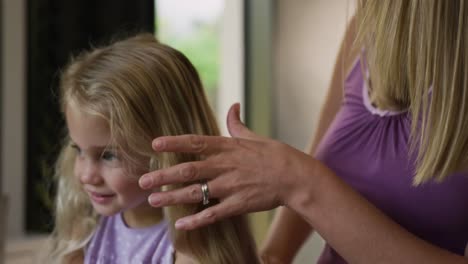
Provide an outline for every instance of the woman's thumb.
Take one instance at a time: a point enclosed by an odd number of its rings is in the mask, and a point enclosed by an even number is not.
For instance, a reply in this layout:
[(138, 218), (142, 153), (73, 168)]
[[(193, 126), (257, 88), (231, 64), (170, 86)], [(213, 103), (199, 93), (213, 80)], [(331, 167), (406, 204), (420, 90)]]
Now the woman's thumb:
[(242, 138), (253, 139), (258, 137), (256, 134), (251, 131), (244, 125), (240, 119), (240, 104), (238, 103), (234, 103), (230, 108), (227, 115), (227, 127), (229, 132), (232, 137), (237, 137)]

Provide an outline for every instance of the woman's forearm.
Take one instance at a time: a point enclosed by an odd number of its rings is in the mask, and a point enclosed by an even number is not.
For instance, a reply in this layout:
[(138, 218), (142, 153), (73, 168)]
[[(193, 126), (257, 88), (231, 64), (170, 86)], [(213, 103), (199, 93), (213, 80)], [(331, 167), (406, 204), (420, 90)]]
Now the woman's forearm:
[(312, 231), (312, 227), (299, 215), (295, 212), (286, 207), (282, 207), (277, 209), (275, 217), (270, 227), (270, 230), (265, 240), (263, 248), (261, 250), (260, 254), (266, 263), (291, 263), (299, 250)]
[[(288, 199), (288, 207), (297, 212), (309, 222), (320, 235), (341, 255), (350, 263), (464, 263), (468, 263), (467, 259), (435, 246), (417, 237), (406, 230), (393, 221), (345, 183), (331, 171), (323, 165), (317, 163), (310, 165), (309, 178), (296, 187)], [(309, 179), (312, 174), (315, 180)]]
[[(310, 145), (307, 150), (307, 153), (313, 156), (317, 147), (325, 134), (340, 108), (343, 100), (343, 87), (344, 81), (359, 54), (360, 49), (353, 48), (354, 43), (356, 36), (356, 25), (354, 16), (349, 23), (340, 47), (335, 63), (330, 83), (324, 103), (320, 112), (316, 130), (314, 134)], [(281, 263), (290, 263), (298, 251), (313, 229), (302, 217), (293, 211), (287, 208), (279, 208), (271, 226), (262, 253), (274, 257), (278, 258), (284, 262)]]

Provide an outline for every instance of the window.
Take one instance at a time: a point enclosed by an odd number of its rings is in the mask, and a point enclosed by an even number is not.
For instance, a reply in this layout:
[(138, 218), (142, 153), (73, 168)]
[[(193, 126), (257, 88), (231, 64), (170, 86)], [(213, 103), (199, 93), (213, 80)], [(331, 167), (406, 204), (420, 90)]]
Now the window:
[(155, 24), (156, 34), (160, 41), (173, 47), (184, 53), (193, 64), (199, 73), (210, 103), (216, 112), (218, 104), (217, 100), (220, 75), (220, 59), (221, 37), (220, 32), (224, 6), (224, 0), (205, 0), (201, 1), (185, 0), (157, 0), (155, 5), (156, 11), (156, 19)]

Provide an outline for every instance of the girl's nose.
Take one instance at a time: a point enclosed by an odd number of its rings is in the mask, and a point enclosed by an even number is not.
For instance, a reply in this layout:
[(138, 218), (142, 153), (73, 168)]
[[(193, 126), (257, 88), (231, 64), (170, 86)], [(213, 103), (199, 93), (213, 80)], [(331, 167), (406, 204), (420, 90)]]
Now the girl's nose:
[(92, 160), (88, 159), (84, 159), (76, 162), (76, 171), (79, 176), (79, 179), (82, 184), (97, 185), (101, 183), (102, 182), (102, 178), (99, 171), (99, 166)]

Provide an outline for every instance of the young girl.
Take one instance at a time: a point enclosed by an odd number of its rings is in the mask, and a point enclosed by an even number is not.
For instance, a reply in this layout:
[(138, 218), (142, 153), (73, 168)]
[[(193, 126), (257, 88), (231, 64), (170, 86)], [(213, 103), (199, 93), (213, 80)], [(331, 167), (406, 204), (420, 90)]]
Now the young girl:
[[(66, 119), (68, 134), (56, 165), (56, 174), (58, 181), (55, 229), (53, 233), (53, 249), (50, 255), (51, 261), (62, 263), (80, 262), (95, 263), (258, 263), (254, 244), (244, 217), (233, 217), (198, 230), (185, 232), (172, 229), (176, 218), (199, 211), (218, 202), (212, 199), (206, 206), (200, 203), (170, 207), (164, 212), (149, 206), (147, 201), (150, 191), (144, 191), (138, 187), (138, 177), (147, 172), (184, 162), (202, 159), (201, 155), (175, 154), (155, 154), (151, 148), (151, 140), (157, 136), (189, 133), (215, 135), (219, 134), (217, 126), (204, 94), (198, 74), (186, 57), (179, 52), (159, 42), (151, 34), (141, 34), (80, 55), (63, 70), (60, 87), (61, 109)], [(194, 189), (200, 189), (200, 182), (191, 182), (186, 185)]]

